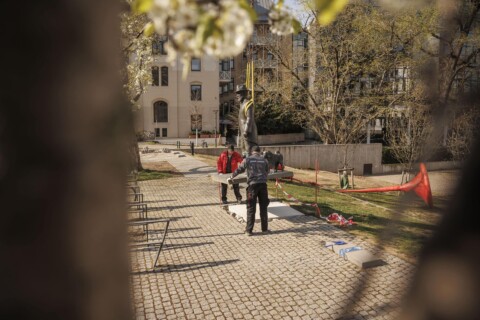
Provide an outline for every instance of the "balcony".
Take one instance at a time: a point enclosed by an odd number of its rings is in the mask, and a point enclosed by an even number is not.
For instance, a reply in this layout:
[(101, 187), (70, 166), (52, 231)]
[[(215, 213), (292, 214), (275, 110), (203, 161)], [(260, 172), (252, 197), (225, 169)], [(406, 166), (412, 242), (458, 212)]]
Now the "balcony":
[(257, 68), (277, 68), (278, 66), (278, 62), (277, 60), (269, 59), (256, 59), (252, 62), (254, 62), (254, 67)]
[(250, 43), (254, 45), (271, 45), (275, 43), (278, 39), (278, 38), (272, 35), (265, 35), (263, 36), (253, 35), (250, 40)]
[(231, 70), (227, 71), (220, 71), (219, 76), (219, 80), (221, 83), (230, 82), (231, 80)]

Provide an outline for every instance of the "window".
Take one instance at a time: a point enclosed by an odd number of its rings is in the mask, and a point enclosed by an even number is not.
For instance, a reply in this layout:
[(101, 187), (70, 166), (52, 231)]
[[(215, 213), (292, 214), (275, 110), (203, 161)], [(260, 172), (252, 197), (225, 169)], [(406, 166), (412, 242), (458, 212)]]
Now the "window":
[(191, 85), (191, 100), (194, 101), (201, 101), (202, 99), (202, 86), (200, 85)]
[(155, 137), (160, 137), (160, 129), (159, 128), (155, 128)]
[(202, 129), (202, 115), (200, 114), (195, 114), (191, 115), (191, 129), (192, 131), (196, 131), (198, 129), (200, 132)]
[(308, 44), (308, 39), (306, 34), (302, 33), (293, 36), (293, 47), (300, 47), (307, 48)]
[(162, 101), (158, 101), (154, 103), (154, 122), (168, 122), (168, 106), (166, 102)]
[(159, 70), (158, 66), (153, 66), (152, 69), (152, 86), (159, 86)]
[(164, 86), (168, 86), (168, 67), (164, 67), (166, 66), (162, 67), (161, 68), (161, 85)]
[(232, 59), (234, 58), (230, 59), (230, 69), (234, 69), (234, 59)]
[(165, 44), (167, 42), (168, 38), (165, 36), (156, 36), (152, 41), (152, 54), (155, 55), (166, 55)]
[(229, 71), (230, 69), (230, 64), (228, 60), (222, 60), (221, 65), (221, 71)]
[(201, 60), (198, 58), (192, 58), (191, 61), (191, 71), (201, 71)]
[(232, 78), (230, 82), (228, 84), (228, 90), (232, 92), (234, 91), (234, 79)]
[(267, 60), (273, 60), (274, 59), (274, 55), (270, 52), (268, 52), (267, 55)]
[(162, 137), (167, 137), (167, 128), (162, 128)]

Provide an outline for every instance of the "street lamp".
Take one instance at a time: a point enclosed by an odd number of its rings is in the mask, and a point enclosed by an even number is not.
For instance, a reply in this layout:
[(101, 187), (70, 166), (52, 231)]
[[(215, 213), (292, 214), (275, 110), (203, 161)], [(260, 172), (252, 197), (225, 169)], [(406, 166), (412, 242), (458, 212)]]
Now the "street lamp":
[(213, 111), (215, 115), (215, 128), (214, 135), (215, 143), (215, 147), (217, 147), (217, 114), (219, 110), (213, 110)]

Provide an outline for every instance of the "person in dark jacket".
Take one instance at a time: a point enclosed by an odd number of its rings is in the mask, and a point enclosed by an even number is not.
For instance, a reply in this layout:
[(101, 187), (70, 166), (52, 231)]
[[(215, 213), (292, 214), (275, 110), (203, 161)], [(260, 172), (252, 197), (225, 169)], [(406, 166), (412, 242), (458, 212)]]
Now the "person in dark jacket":
[(247, 236), (251, 236), (253, 231), (255, 219), (257, 198), (258, 198), (260, 210), (261, 228), (262, 232), (270, 232), (268, 229), (268, 216), (267, 209), (269, 203), (267, 185), (267, 178), (269, 170), (269, 166), (268, 162), (260, 153), (260, 147), (255, 145), (252, 149), (252, 154), (243, 161), (238, 168), (238, 169), (233, 172), (231, 178), (233, 178), (246, 170), (247, 172), (247, 223), (245, 233)]
[[(217, 170), (219, 175), (224, 174), (231, 173), (235, 171), (238, 167), (238, 166), (243, 160), (242, 156), (238, 152), (234, 151), (234, 145), (228, 146), (226, 151), (222, 152), (220, 156), (217, 161)], [(222, 183), (221, 198), (223, 204), (227, 204), (227, 188), (228, 188), (227, 184)], [(233, 184), (233, 189), (238, 203), (241, 204), (242, 198), (239, 188), (239, 184)]]

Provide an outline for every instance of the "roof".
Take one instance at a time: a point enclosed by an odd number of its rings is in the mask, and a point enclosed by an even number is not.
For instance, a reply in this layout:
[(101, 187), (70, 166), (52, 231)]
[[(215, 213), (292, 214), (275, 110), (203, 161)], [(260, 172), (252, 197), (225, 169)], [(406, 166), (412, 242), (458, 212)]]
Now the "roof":
[(254, 9), (257, 14), (258, 20), (260, 22), (267, 22), (268, 20), (268, 14), (270, 10), (271, 7), (273, 7), (274, 3), (272, 0), (253, 0), (254, 5)]

